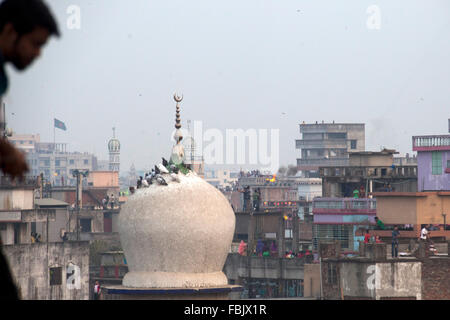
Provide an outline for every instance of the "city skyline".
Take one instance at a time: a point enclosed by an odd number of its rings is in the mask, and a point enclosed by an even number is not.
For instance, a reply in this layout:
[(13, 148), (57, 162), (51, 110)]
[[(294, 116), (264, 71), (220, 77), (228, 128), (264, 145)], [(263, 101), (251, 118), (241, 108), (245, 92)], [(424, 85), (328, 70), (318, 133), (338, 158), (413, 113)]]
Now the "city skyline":
[[(366, 150), (379, 151), (382, 146), (398, 150), (401, 154), (412, 153), (411, 136), (448, 133), (446, 107), (450, 101), (450, 94), (445, 85), (450, 79), (448, 56), (450, 48), (445, 36), (450, 30), (445, 14), (450, 5), (444, 1), (430, 3), (403, 1), (392, 3), (384, 1), (343, 4), (328, 1), (321, 3), (289, 1), (283, 3), (250, 1), (246, 2), (209, 3), (204, 1), (155, 3), (136, 1), (131, 5), (122, 1), (107, 1), (87, 2), (47, 0), (61, 26), (62, 38), (50, 41), (43, 56), (24, 75), (8, 67), (11, 85), (6, 97), (8, 125), (17, 133), (40, 133), (42, 141), (53, 141), (53, 117), (66, 123), (67, 131), (56, 131), (56, 142), (68, 142), (70, 151), (84, 151), (96, 154), (101, 161), (108, 159), (107, 143), (112, 136), (112, 127), (117, 127), (116, 136), (121, 142), (121, 168), (127, 172), (133, 162), (137, 168), (149, 167), (169, 155), (173, 143), (170, 138), (174, 123), (175, 105), (172, 98), (174, 91), (184, 95), (181, 110), (182, 126), (186, 128), (187, 120), (204, 122), (204, 129), (217, 129), (223, 132), (227, 129), (279, 129), (280, 166), (294, 165), (299, 152), (295, 148), (295, 139), (300, 138), (299, 124), (304, 122), (366, 123)], [(80, 29), (69, 28), (68, 20), (73, 14), (68, 10), (72, 4), (80, 8)], [(370, 28), (368, 23), (373, 14), (368, 9), (374, 4), (380, 11), (379, 28)]]

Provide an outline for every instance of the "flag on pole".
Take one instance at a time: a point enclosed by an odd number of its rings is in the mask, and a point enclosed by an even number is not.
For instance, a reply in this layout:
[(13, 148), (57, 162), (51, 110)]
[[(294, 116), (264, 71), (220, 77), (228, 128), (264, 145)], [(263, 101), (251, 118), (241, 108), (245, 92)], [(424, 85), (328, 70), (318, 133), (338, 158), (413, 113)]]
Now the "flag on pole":
[(66, 131), (66, 127), (65, 123), (55, 118), (54, 119), (54, 127), (61, 129), (65, 131)]

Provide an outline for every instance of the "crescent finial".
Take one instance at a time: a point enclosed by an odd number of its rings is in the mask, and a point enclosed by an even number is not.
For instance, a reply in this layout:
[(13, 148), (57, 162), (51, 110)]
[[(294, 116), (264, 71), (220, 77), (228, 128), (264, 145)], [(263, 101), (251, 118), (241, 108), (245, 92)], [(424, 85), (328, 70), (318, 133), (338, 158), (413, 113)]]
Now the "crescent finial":
[(174, 96), (174, 100), (177, 102), (181, 102), (183, 99), (183, 95), (180, 96), (182, 97), (178, 96), (175, 92)]

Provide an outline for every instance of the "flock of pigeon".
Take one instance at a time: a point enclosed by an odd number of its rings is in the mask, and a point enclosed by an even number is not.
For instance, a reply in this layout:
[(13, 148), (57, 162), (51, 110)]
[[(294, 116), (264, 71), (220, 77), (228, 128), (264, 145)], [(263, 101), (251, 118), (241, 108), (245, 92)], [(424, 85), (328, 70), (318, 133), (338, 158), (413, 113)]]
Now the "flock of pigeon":
[(171, 178), (171, 181), (180, 182), (178, 174), (179, 172), (179, 168), (173, 164), (169, 164), (169, 163), (166, 159), (162, 158), (162, 162), (154, 167), (150, 172), (145, 174), (145, 177), (140, 176), (137, 182), (137, 190), (144, 187), (148, 187), (154, 183), (161, 185), (167, 186), (168, 184), (166, 179)]

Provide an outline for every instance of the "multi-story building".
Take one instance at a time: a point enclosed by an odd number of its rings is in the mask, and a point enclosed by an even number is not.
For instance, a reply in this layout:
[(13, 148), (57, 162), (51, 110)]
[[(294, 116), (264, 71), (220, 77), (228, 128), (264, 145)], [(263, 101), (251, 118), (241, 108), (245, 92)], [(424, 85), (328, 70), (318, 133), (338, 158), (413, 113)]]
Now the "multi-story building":
[(359, 241), (363, 240), (364, 229), (373, 229), (375, 222), (374, 218), (377, 214), (377, 199), (373, 196), (378, 194), (377, 191), (389, 191), (389, 194), (397, 192), (415, 192), (417, 188), (417, 167), (411, 163), (406, 165), (398, 166), (394, 164), (394, 158), (395, 150), (384, 149), (378, 152), (364, 151), (349, 153), (348, 164), (344, 166), (332, 167), (320, 167), (320, 172), (323, 182), (323, 198), (316, 197), (313, 201), (314, 237), (314, 247), (316, 251), (320, 241), (338, 240), (341, 248), (344, 252), (353, 253), (359, 250)]
[(39, 148), (34, 152), (30, 153), (27, 158), (30, 168), (30, 175), (38, 175), (43, 174), (45, 180), (50, 182), (55, 186), (76, 185), (76, 179), (72, 174), (74, 169), (94, 171), (97, 170), (97, 158), (95, 155), (88, 153), (56, 151), (52, 148)]
[(36, 176), (43, 174), (45, 180), (56, 186), (75, 185), (76, 181), (72, 174), (73, 169), (87, 170), (92, 171), (97, 170), (98, 165), (96, 156), (87, 152), (83, 153), (77, 152), (67, 152), (67, 143), (58, 143), (40, 142), (40, 134), (13, 134), (8, 140), (20, 150), (25, 152), (27, 160), (30, 170), (29, 175)]
[(40, 135), (38, 134), (23, 134), (19, 135), (17, 134), (13, 134), (12, 136), (7, 139), (20, 150), (26, 153), (34, 152), (37, 144), (40, 143)]
[(323, 197), (353, 197), (356, 189), (359, 197), (367, 197), (373, 192), (388, 190), (393, 191), (413, 192), (417, 190), (417, 166), (411, 164), (405, 165), (395, 165), (393, 155), (397, 153), (395, 150), (383, 149), (382, 151), (376, 152), (369, 151), (349, 153), (348, 164), (345, 166), (321, 166), (319, 171), (323, 182)]
[(314, 249), (318, 251), (319, 242), (324, 241), (339, 241), (341, 249), (345, 252), (352, 253), (359, 250), (359, 241), (364, 239), (362, 230), (370, 228), (375, 224), (374, 219), (376, 215), (376, 199), (364, 198), (366, 199), (346, 198), (315, 198), (313, 201), (313, 217), (314, 221), (313, 232), (313, 239)]
[[(450, 135), (435, 135), (431, 136), (414, 136), (412, 139), (412, 147), (417, 153), (418, 192), (382, 192), (374, 193), (377, 199), (377, 215), (388, 227), (409, 225), (409, 229), (400, 231), (400, 238), (412, 239), (416, 239), (420, 236), (420, 231), (424, 225), (429, 225), (430, 237), (436, 242), (443, 241), (450, 238), (450, 232), (447, 219), (450, 209)], [(390, 231), (378, 230), (374, 232), (384, 238), (390, 238)]]
[(300, 124), (300, 132), (303, 138), (296, 140), (296, 148), (301, 150), (301, 157), (297, 159), (297, 167), (305, 177), (319, 177), (319, 167), (324, 166), (333, 167), (344, 166), (348, 164), (348, 152), (365, 150), (365, 124), (323, 123), (308, 124), (304, 123)]
[[(89, 298), (89, 243), (84, 241), (77, 241), (63, 242), (60, 236), (60, 228), (64, 227), (68, 215), (67, 210), (67, 203), (50, 199), (35, 199), (36, 192), (39, 188), (39, 178), (27, 177), (24, 181), (12, 183), (8, 177), (0, 176), (0, 233), (2, 245), (2, 250), (7, 260), (21, 299), (28, 300), (81, 300)], [(39, 241), (33, 241), (37, 237), (32, 238), (32, 232), (40, 234)]]
[(67, 143), (58, 143), (40, 142), (40, 134), (30, 134), (12, 135), (9, 139), (18, 149), (24, 151), (26, 154), (30, 170), (30, 175), (37, 176), (42, 173), (45, 180), (49, 182), (54, 186), (73, 186), (77, 183), (71, 172), (76, 169), (92, 171), (120, 171), (120, 141), (115, 138), (115, 132), (113, 129), (113, 136), (108, 143), (109, 160), (98, 160), (96, 156), (90, 153), (84, 152), (67, 152)]
[(320, 292), (321, 299), (331, 300), (450, 300), (450, 278), (448, 274), (450, 270), (450, 257), (447, 250), (438, 256), (428, 256), (419, 252), (414, 256), (406, 257), (390, 258), (386, 253), (390, 251), (390, 243), (370, 243), (363, 246), (363, 250), (356, 256), (341, 258), (339, 246), (334, 243), (321, 243), (320, 250), (321, 262), (318, 271), (320, 282), (316, 282), (316, 290)]
[(207, 169), (204, 173), (204, 178), (207, 182), (216, 187), (222, 188), (231, 187), (233, 183), (237, 182), (237, 181), (239, 177), (239, 172), (236, 172), (224, 169)]
[(450, 135), (412, 136), (413, 151), (417, 151), (418, 173), (418, 191), (423, 191), (450, 190)]

